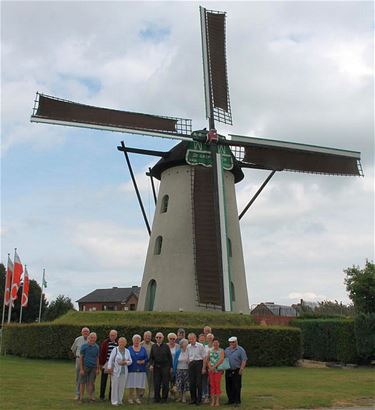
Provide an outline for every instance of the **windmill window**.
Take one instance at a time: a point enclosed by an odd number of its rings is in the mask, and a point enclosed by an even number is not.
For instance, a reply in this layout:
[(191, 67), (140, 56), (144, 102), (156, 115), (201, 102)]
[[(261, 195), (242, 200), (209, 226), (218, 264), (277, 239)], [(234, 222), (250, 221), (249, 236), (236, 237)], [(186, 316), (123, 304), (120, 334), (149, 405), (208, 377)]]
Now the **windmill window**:
[(230, 238), (227, 238), (227, 242), (228, 254), (229, 257), (232, 257), (232, 244)]
[(233, 283), (231, 280), (231, 297), (233, 303), (235, 300), (235, 288)]
[(160, 214), (161, 213), (166, 213), (168, 208), (169, 199), (169, 195), (164, 195), (162, 199), (161, 206)]
[(159, 255), (161, 254), (162, 244), (162, 240), (163, 240), (162, 236), (158, 236), (156, 239), (155, 243), (154, 252), (155, 255)]
[(155, 280), (153, 279), (151, 279), (149, 283), (148, 282), (146, 297), (145, 310), (148, 311), (153, 311), (157, 285)]

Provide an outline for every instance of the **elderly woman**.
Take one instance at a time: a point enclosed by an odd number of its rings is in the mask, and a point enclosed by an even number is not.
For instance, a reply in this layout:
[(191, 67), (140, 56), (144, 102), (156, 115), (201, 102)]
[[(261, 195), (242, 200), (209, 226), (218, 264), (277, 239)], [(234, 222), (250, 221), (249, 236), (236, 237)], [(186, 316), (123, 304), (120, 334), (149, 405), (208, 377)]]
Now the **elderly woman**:
[[(167, 344), (171, 352), (172, 358), (172, 364), (173, 362), (177, 352), (180, 348), (179, 344), (177, 342), (177, 335), (174, 333), (169, 333), (167, 336), (168, 342)], [(171, 394), (175, 396), (176, 392), (175, 381), (175, 373), (173, 372), (171, 376), (170, 383), (170, 390)]]
[(211, 406), (219, 406), (220, 394), (221, 392), (220, 387), (223, 371), (218, 368), (224, 360), (224, 350), (219, 347), (219, 340), (216, 338), (214, 338), (213, 343), (213, 347), (209, 350), (209, 354), (207, 362), (208, 374), (210, 384), (211, 396)]
[(109, 358), (107, 367), (108, 369), (108, 373), (112, 375), (111, 380), (111, 401), (112, 405), (117, 406), (122, 403), (125, 388), (127, 379), (128, 371), (128, 366), (132, 364), (132, 360), (128, 349), (125, 347), (127, 342), (125, 337), (120, 337), (118, 340), (118, 346), (113, 349)]
[(175, 401), (182, 401), (184, 404), (186, 401), (185, 392), (189, 391), (189, 369), (188, 371), (189, 364), (189, 360), (187, 348), (188, 342), (187, 338), (180, 341), (180, 349), (176, 353), (174, 358), (173, 367), (174, 373), (176, 377), (176, 386), (179, 396)]
[(126, 387), (129, 389), (129, 395), (128, 400), (129, 404), (134, 404), (134, 402), (141, 405), (141, 398), (143, 395), (146, 383), (146, 365), (148, 361), (148, 355), (145, 347), (141, 345), (141, 336), (137, 334), (132, 337), (133, 345), (128, 348), (132, 359), (132, 363), (128, 369), (128, 375)]

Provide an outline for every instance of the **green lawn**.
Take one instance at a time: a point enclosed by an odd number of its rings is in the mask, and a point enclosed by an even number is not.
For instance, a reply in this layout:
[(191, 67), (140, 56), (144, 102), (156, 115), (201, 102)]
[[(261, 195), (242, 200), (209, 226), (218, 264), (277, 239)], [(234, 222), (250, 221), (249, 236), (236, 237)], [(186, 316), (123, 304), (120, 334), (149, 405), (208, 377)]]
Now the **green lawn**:
[[(262, 409), (305, 408), (359, 405), (370, 405), (374, 403), (375, 372), (371, 369), (318, 369), (296, 368), (247, 368), (243, 380), (242, 409)], [(80, 405), (73, 400), (74, 394), (74, 362), (32, 360), (10, 356), (0, 357), (0, 393), (1, 409), (31, 409), (39, 410), (46, 409), (69, 409), (74, 408), (111, 409), (109, 402)], [(148, 408), (152, 410), (166, 409), (170, 410), (188, 408), (183, 404), (171, 404), (165, 405), (151, 405), (133, 406), (140, 408)], [(96, 391), (99, 392), (98, 377)], [(226, 401), (223, 394), (222, 402)]]

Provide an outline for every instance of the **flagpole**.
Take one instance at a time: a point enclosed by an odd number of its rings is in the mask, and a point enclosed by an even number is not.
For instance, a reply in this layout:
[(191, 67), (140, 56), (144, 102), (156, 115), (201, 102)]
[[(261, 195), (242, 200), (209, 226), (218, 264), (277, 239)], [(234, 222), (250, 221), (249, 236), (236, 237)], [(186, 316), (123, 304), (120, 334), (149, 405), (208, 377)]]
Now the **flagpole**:
[[(11, 284), (10, 291), (10, 299), (8, 309), (8, 321), (7, 323), (9, 324), (11, 320), (11, 312), (13, 304), (12, 295), (13, 284), (14, 276), (14, 272), (13, 272)], [(17, 248), (15, 248), (15, 254), (16, 256), (16, 252)]]
[(42, 284), (41, 291), (40, 303), (39, 310), (39, 316), (38, 321), (40, 324), (41, 318), (42, 302), (43, 294), (43, 290), (45, 279), (44, 281), (45, 275), (45, 269), (44, 267), (43, 272)]
[[(7, 269), (4, 280), (5, 280), (4, 289), (4, 298), (3, 303), (2, 318), (1, 327), (3, 328), (5, 317), (5, 311), (6, 303), (5, 305), (6, 299), (6, 284), (8, 272), (8, 267), (7, 265)], [(9, 261), (10, 254), (9, 252), (8, 255), (8, 259)]]
[[(24, 289), (25, 279), (25, 274), (24, 277), (22, 288), (20, 304), (20, 312), (19, 323), (23, 322), (22, 321), (22, 309), (23, 311), (22, 297)], [(26, 264), (24, 265), (25, 269), (25, 273), (26, 271)]]

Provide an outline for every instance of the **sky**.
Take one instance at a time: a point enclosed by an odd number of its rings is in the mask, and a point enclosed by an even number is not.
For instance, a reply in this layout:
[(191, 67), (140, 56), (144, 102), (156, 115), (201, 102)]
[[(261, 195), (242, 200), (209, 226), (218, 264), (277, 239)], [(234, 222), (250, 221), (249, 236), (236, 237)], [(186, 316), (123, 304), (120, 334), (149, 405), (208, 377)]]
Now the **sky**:
[[(6, 263), (8, 253), (13, 255), (15, 246), (32, 279), (41, 283), (42, 269), (46, 268), (46, 296), (50, 301), (62, 293), (75, 301), (97, 288), (140, 286), (148, 243), (148, 237), (123, 156), (116, 148), (122, 139), (129, 146), (161, 150), (171, 149), (176, 141), (110, 132), (30, 123), (36, 91), (81, 103), (116, 109), (193, 119), (193, 130), (206, 127), (200, 38), (199, 5), (227, 12), (227, 46), (228, 70), (233, 126), (218, 125), (219, 132), (274, 139), (360, 151), (365, 177), (344, 177), (278, 172), (240, 222), (250, 307), (263, 301), (289, 305), (303, 299), (309, 301), (335, 300), (350, 303), (344, 284), (344, 269), (353, 265), (364, 266), (366, 259), (374, 260), (374, 37), (373, 2), (127, 2), (1, 1), (1, 262)], [(149, 219), (153, 218), (154, 208), (150, 184), (145, 174), (156, 158), (132, 155), (131, 159)], [(245, 179), (236, 185), (238, 207), (240, 212), (267, 176), (269, 172), (245, 169)]]

